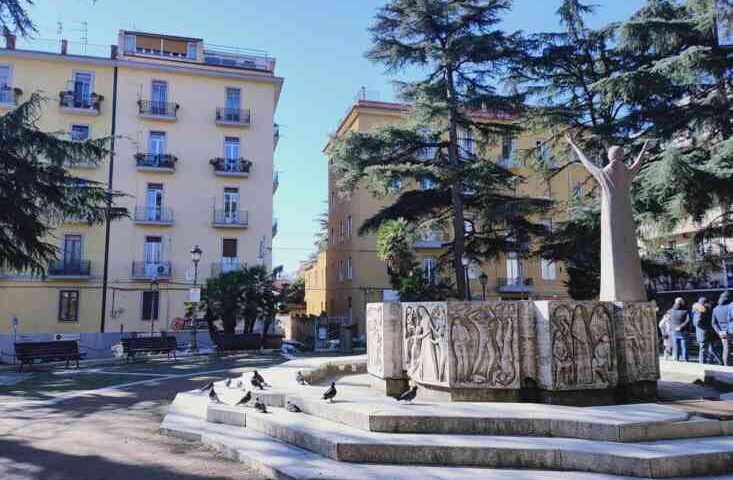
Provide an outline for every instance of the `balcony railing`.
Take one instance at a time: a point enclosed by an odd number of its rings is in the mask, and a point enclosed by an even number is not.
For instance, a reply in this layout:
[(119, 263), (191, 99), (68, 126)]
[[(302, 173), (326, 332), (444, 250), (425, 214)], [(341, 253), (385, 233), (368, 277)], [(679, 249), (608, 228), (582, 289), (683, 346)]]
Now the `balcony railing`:
[(248, 226), (248, 211), (244, 210), (240, 211), (234, 210), (235, 211), (220, 209), (214, 209), (213, 214), (213, 225), (217, 227), (244, 228)]
[(153, 207), (145, 206), (139, 206), (135, 208), (134, 221), (139, 224), (146, 224), (169, 225), (173, 223), (173, 214), (171, 208), (166, 208), (154, 206)]
[(47, 275), (59, 277), (63, 276), (76, 277), (86, 277), (90, 276), (91, 268), (91, 262), (87, 260), (72, 260), (63, 259), (52, 262), (49, 266)]
[(103, 101), (104, 97), (95, 93), (88, 96), (76, 94), (74, 91), (61, 91), (59, 94), (59, 104), (62, 109), (68, 110), (72, 110), (76, 113), (85, 113), (95, 115), (99, 114), (101, 102)]
[(273, 126), (273, 132), (274, 146), (276, 147), (279, 142), (280, 136), (280, 128), (279, 124), (275, 123)]
[(249, 176), (252, 164), (252, 162), (244, 158), (230, 159), (220, 157), (211, 159), (209, 163), (213, 166), (215, 174), (221, 176), (239, 176), (244, 177)]
[(277, 219), (273, 219), (272, 228), (272, 238), (273, 238), (278, 235), (279, 227), (278, 221)]
[(216, 110), (216, 123), (221, 125), (242, 126), (247, 126), (251, 125), (251, 111), (248, 109), (239, 109), (218, 107)]
[(216, 277), (222, 274), (241, 270), (245, 267), (241, 262), (237, 261), (223, 261), (212, 264), (212, 277)]
[(132, 278), (137, 279), (150, 279), (154, 277), (160, 279), (167, 279), (171, 277), (171, 262), (159, 262), (137, 261), (132, 262)]
[(273, 175), (273, 195), (278, 190), (280, 182), (279, 181), (279, 172), (275, 171)]
[(518, 277), (504, 277), (497, 279), (497, 291), (504, 293), (519, 293), (528, 292), (533, 291), (534, 283), (532, 278)]
[(144, 117), (168, 120), (175, 120), (177, 117), (177, 112), (180, 106), (176, 103), (172, 102), (166, 102), (146, 100), (138, 100), (139, 115)]
[(138, 153), (134, 155), (138, 169), (173, 172), (175, 169), (175, 165), (177, 161), (177, 157), (171, 154)]

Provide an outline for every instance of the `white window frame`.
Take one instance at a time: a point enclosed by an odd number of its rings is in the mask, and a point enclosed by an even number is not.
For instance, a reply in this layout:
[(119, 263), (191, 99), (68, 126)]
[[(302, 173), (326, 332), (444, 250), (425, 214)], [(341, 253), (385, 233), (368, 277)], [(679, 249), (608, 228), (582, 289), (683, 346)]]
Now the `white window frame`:
[[(76, 122), (71, 124), (70, 125), (69, 134), (72, 141), (85, 141), (89, 140), (93, 137), (92, 136), (91, 132), (92, 128), (90, 124), (80, 123)], [(73, 133), (75, 127), (83, 127), (87, 129), (87, 138), (83, 140), (78, 140), (74, 139)]]
[(65, 253), (66, 239), (67, 236), (78, 236), (80, 239), (80, 261), (83, 261), (85, 257), (85, 251), (86, 241), (85, 234), (80, 232), (71, 231), (69, 232), (65, 232), (61, 235), (60, 242), (59, 250), (61, 253), (61, 259), (65, 261), (66, 251)]
[(353, 231), (352, 230), (353, 226), (353, 222), (352, 217), (350, 214), (347, 218), (347, 234), (348, 238), (352, 238)]
[(353, 280), (353, 264), (352, 257), (348, 257), (347, 262), (347, 279), (349, 280)]
[(0, 68), (8, 68), (8, 77), (6, 86), (8, 90), (5, 90), (8, 99), (2, 99), (0, 96), (0, 100), (8, 100), (6, 101), (0, 101), (1, 104), (14, 104), (13, 79), (13, 65), (6, 63), (0, 63)]
[(541, 258), (540, 265), (541, 263), (541, 276), (543, 280), (553, 281), (557, 279), (557, 265), (555, 261), (545, 258)]
[(395, 194), (402, 190), (402, 183), (401, 179), (397, 178), (396, 179), (390, 180), (390, 181), (387, 186), (387, 191), (391, 194)]
[[(196, 60), (198, 56), (198, 46), (197, 42), (187, 42), (187, 45), (186, 58)], [(193, 55), (190, 54), (193, 53)]]
[(437, 281), (437, 260), (433, 257), (423, 257), (422, 264), (424, 273), (424, 277), (429, 284), (434, 285)]
[[(123, 49), (125, 53), (137, 53), (136, 35), (132, 34), (126, 33), (124, 37)], [(129, 47), (131, 43), (131, 48)]]

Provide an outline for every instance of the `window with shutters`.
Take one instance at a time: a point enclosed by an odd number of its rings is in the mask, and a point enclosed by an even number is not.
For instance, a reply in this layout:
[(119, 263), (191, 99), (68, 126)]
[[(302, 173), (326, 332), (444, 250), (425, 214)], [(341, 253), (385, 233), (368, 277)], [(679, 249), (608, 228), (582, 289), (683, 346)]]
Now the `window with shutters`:
[(158, 320), (159, 306), (159, 291), (142, 291), (142, 320)]
[(58, 320), (64, 322), (74, 322), (78, 321), (79, 301), (79, 290), (60, 290)]
[(223, 238), (223, 243), (222, 256), (226, 258), (236, 258), (238, 255), (238, 243), (236, 237), (235, 239)]

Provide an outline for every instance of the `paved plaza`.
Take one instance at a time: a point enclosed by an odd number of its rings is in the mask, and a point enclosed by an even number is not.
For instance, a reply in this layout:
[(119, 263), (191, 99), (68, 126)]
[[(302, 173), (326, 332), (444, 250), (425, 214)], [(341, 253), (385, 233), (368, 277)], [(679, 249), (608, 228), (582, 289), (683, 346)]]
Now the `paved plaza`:
[[(18, 383), (0, 385), (0, 477), (4, 480), (122, 480), (138, 479), (155, 480), (169, 479), (184, 480), (257, 480), (264, 478), (240, 464), (229, 461), (196, 443), (183, 441), (160, 435), (158, 431), (161, 419), (170, 401), (179, 391), (191, 389), (208, 382), (281, 361), (278, 357), (237, 356), (218, 359), (214, 357), (197, 357), (176, 362), (158, 361), (97, 366), (75, 370), (52, 370), (37, 368)], [(7, 379), (14, 375), (4, 369), (0, 377)]]

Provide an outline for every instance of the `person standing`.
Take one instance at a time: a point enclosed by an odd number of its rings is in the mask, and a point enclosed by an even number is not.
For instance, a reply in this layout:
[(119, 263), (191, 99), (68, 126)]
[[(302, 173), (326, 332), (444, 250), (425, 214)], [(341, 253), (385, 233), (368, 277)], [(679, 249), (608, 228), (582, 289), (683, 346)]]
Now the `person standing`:
[(713, 309), (712, 327), (722, 343), (721, 362), (722, 365), (729, 365), (729, 346), (731, 338), (731, 322), (730, 313), (731, 309), (730, 305), (732, 300), (730, 291), (725, 291), (720, 295), (717, 306)]
[(690, 321), (689, 314), (683, 297), (677, 297), (670, 312), (670, 326), (673, 336), (673, 356), (676, 361), (683, 359), (686, 363), (688, 360), (688, 356), (686, 340), (684, 336), (684, 329)]
[(670, 312), (665, 313), (660, 321), (658, 326), (661, 333), (663, 342), (664, 350), (664, 360), (668, 360), (671, 358), (673, 345), (671, 324), (670, 323)]
[(699, 348), (699, 358), (698, 360), (700, 364), (711, 363), (711, 359), (714, 355), (712, 345), (715, 333), (712, 327), (712, 306), (710, 301), (705, 297), (700, 297), (697, 303), (693, 304), (692, 309), (692, 321), (695, 328), (696, 338)]

